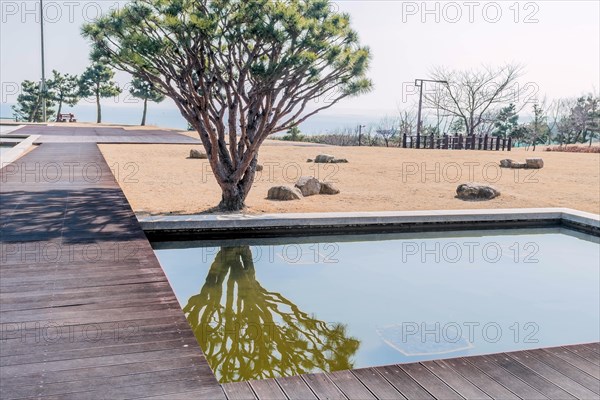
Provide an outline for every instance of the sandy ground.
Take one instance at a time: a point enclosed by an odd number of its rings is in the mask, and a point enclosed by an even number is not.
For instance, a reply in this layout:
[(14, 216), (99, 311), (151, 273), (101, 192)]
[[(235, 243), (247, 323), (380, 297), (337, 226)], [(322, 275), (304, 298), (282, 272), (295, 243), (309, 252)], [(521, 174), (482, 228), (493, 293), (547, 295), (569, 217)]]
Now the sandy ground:
[[(428, 150), (390, 148), (307, 146), (270, 142), (261, 147), (259, 159), (265, 169), (257, 178), (246, 202), (249, 213), (415, 210), (492, 208), (565, 207), (600, 214), (600, 154), (582, 154), (516, 150), (511, 152)], [(115, 144), (99, 146), (135, 211), (139, 213), (158, 214), (186, 214), (204, 212), (219, 203), (220, 190), (206, 160), (186, 159), (192, 146), (182, 145)], [(337, 196), (311, 196), (298, 201), (282, 202), (266, 200), (268, 188), (277, 185), (293, 185), (301, 175), (310, 175), (336, 184), (342, 192)], [(458, 184), (471, 181), (490, 184), (501, 191), (501, 196), (491, 201), (479, 202), (466, 202), (455, 198), (455, 191)], [(507, 158), (524, 161), (525, 157), (543, 157), (546, 166), (540, 170), (516, 170), (502, 169), (497, 166), (500, 159)], [(349, 159), (349, 164), (313, 164), (305, 161), (321, 153)]]

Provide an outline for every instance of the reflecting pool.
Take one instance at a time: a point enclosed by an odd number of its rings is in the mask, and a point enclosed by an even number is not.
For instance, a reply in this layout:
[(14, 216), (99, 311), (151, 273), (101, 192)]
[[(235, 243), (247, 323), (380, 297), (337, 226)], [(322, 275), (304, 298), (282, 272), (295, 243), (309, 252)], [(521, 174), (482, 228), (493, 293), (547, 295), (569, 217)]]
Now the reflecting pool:
[(155, 251), (207, 359), (221, 382), (227, 382), (295, 375), (308, 372), (327, 371), (598, 341), (600, 337), (600, 248), (598, 238), (560, 228), (545, 229), (309, 237), (297, 238), (153, 243)]

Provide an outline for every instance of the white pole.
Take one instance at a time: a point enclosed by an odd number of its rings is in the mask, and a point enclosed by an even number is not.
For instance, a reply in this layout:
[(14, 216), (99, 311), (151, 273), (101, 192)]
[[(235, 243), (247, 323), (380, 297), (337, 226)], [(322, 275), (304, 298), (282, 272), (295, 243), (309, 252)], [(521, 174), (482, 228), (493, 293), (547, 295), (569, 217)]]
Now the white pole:
[(43, 122), (46, 122), (47, 118), (46, 113), (46, 93), (45, 70), (45, 66), (44, 43), (44, 25), (43, 4), (43, 0), (40, 0), (40, 22), (41, 44), (41, 64), (42, 72), (41, 85), (42, 107), (42, 114)]

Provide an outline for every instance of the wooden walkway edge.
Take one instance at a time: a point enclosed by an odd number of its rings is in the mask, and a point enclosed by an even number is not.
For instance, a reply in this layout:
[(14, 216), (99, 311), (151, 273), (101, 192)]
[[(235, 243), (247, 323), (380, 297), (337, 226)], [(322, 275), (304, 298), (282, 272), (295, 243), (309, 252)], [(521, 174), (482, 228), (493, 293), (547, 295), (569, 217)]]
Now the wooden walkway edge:
[(0, 399), (38, 398), (52, 399), (138, 398), (164, 396), (180, 399), (225, 399), (224, 394), (201, 351), (152, 249), (114, 177), (95, 143), (45, 143), (0, 171), (0, 247)]
[(478, 356), (367, 368), (329, 373), (303, 375), (296, 377), (223, 384), (228, 400), (283, 400), (328, 399), (350, 400), (355, 399), (594, 399), (600, 398), (600, 343), (587, 344)]

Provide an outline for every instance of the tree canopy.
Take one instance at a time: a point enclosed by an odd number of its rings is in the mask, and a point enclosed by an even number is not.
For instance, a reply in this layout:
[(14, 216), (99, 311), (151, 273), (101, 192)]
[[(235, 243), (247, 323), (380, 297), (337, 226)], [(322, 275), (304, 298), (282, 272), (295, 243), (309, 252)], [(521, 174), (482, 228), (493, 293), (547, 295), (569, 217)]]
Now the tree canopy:
[[(21, 83), (21, 92), (17, 98), (17, 104), (12, 106), (13, 111), (17, 119), (29, 122), (43, 122), (42, 109), (42, 96), (41, 85), (39, 82), (35, 82), (28, 80), (26, 80)], [(47, 89), (43, 92), (46, 99), (47, 118), (54, 113), (53, 108), (55, 106), (54, 97), (51, 91)]]
[[(254, 179), (258, 150), (268, 135), (290, 129), (321, 110), (329, 108), (344, 98), (369, 91), (373, 85), (366, 75), (370, 57), (369, 48), (359, 45), (358, 34), (351, 28), (349, 15), (334, 11), (327, 0), (135, 0), (82, 28), (83, 35), (92, 41), (92, 57), (151, 82), (158, 91), (171, 98), (192, 127), (197, 130), (207, 153), (214, 175), (223, 192), (221, 207), (228, 210), (240, 210)], [(328, 98), (326, 103), (316, 101), (319, 97)]]
[(507, 106), (502, 108), (499, 112), (493, 125), (494, 129), (492, 133), (494, 136), (498, 136), (503, 138), (512, 137), (513, 132), (518, 129), (518, 125), (519, 116), (516, 111), (515, 103), (511, 103)]
[(75, 75), (71, 75), (67, 73), (62, 74), (56, 70), (52, 70), (52, 79), (48, 83), (49, 90), (53, 100), (58, 103), (57, 116), (61, 113), (63, 104), (71, 106), (76, 105), (79, 100), (79, 92), (78, 77)]
[(155, 102), (160, 102), (164, 100), (165, 96), (154, 88), (154, 86), (149, 82), (139, 78), (134, 78), (131, 82), (131, 86), (129, 91), (132, 96), (145, 100), (149, 100)]
[(143, 114), (141, 123), (142, 127), (146, 122), (147, 109), (147, 105), (148, 101), (159, 103), (163, 101), (165, 97), (161, 92), (157, 91), (153, 85), (149, 82), (140, 78), (134, 77), (131, 83), (131, 86), (129, 90), (130, 94), (135, 97), (143, 100)]
[(97, 108), (97, 123), (100, 123), (102, 118), (100, 102), (100, 98), (115, 96), (121, 92), (121, 90), (113, 79), (115, 73), (109, 66), (99, 62), (95, 62), (84, 71), (79, 80), (80, 96), (85, 97), (91, 96), (95, 97)]

